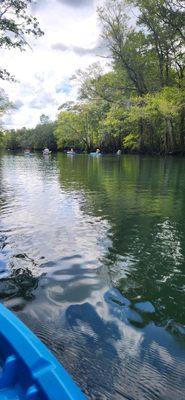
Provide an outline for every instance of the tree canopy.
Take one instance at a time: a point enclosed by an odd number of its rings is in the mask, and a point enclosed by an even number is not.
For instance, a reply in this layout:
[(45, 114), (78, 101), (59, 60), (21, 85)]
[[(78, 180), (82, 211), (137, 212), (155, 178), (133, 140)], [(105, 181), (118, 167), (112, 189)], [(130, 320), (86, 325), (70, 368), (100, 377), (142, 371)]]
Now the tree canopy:
[[(31, 6), (32, 0), (0, 0), (0, 50), (5, 49), (13, 49), (17, 48), (23, 51), (29, 45), (27, 39), (28, 35), (33, 35), (35, 37), (39, 37), (43, 35), (43, 31), (39, 28), (39, 23), (36, 17), (32, 16), (31, 11)], [(5, 92), (0, 88), (0, 120), (3, 115), (12, 105), (9, 101)], [(0, 80), (14, 80), (14, 76), (8, 71), (0, 65)], [(0, 145), (2, 146), (3, 140), (3, 134), (1, 133)]]
[[(30, 8), (32, 0), (1, 0), (0, 5), (0, 48), (5, 48), (9, 49), (13, 48), (17, 48), (23, 51), (28, 44), (27, 38), (30, 34), (36, 37), (43, 35), (43, 31), (39, 28), (39, 23), (36, 17), (32, 16)], [(11, 79), (10, 73), (4, 68), (0, 68), (0, 79)]]
[[(41, 122), (34, 128), (26, 128), (24, 127), (20, 129), (14, 130), (15, 129), (4, 131), (3, 139), (5, 147), (11, 150), (16, 150), (29, 148), (32, 150), (43, 150), (44, 147), (48, 147), (52, 150), (56, 150), (57, 146), (56, 145), (56, 141), (54, 133), (55, 125), (54, 123), (49, 121), (49, 117), (45, 116), (45, 123)], [(39, 118), (42, 120), (43, 115)]]
[[(109, 51), (109, 57), (112, 61), (112, 68), (111, 72), (103, 73), (99, 64), (94, 64), (85, 71), (77, 71), (76, 78), (80, 84), (78, 106), (74, 104), (72, 109), (65, 110), (61, 109), (57, 121), (56, 138), (60, 147), (69, 143), (78, 146), (89, 149), (99, 146), (105, 151), (114, 151), (119, 148), (128, 151), (167, 153), (185, 151), (185, 105), (184, 82), (185, 9), (182, 1), (168, 0), (107, 0), (98, 10), (99, 19), (102, 27), (102, 37)], [(129, 16), (134, 9), (137, 20), (133, 22)]]

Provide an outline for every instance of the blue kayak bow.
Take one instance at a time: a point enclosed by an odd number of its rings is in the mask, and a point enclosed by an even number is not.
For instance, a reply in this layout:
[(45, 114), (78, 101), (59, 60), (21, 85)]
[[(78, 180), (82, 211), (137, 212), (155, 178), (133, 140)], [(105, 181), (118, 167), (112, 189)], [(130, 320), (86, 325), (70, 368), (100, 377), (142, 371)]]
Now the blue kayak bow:
[(0, 400), (50, 400), (85, 400), (85, 397), (73, 381), (65, 370), (40, 340), (10, 311), (0, 304), (0, 392)]

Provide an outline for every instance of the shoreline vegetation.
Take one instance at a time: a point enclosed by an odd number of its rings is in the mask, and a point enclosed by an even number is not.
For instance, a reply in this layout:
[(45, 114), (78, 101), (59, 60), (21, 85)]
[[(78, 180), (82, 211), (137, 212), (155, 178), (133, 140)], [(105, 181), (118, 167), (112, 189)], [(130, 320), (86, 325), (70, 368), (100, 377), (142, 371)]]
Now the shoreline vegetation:
[[(29, 148), (33, 150), (42, 150), (46, 145), (51, 151), (64, 150), (73, 148), (78, 152), (90, 152), (98, 148), (104, 153), (115, 153), (119, 149), (124, 153), (159, 154), (174, 154), (185, 153), (185, 87), (184, 83), (185, 51), (185, 8), (181, 0), (128, 0), (124, 2), (119, 0), (107, 0), (102, 7), (97, 8), (102, 33), (100, 40), (104, 56), (109, 62), (108, 73), (103, 70), (100, 63), (95, 63), (83, 71), (79, 69), (71, 79), (78, 87), (78, 97), (76, 101), (69, 101), (59, 106), (57, 120), (52, 123), (44, 113), (40, 118), (40, 122), (36, 127), (31, 129), (25, 128), (7, 131), (2, 129), (0, 135), (1, 147), (13, 150)], [(129, 17), (134, 11), (135, 19)]]

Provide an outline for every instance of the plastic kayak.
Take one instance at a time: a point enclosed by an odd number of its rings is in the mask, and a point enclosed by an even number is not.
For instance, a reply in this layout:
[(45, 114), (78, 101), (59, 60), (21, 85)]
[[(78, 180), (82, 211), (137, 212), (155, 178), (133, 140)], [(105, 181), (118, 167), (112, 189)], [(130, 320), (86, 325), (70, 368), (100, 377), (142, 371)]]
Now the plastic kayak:
[(85, 397), (61, 365), (50, 352), (30, 330), (10, 311), (0, 304), (0, 400), (85, 400)]
[(24, 155), (27, 156), (33, 156), (33, 153), (29, 152), (24, 152)]
[(95, 157), (103, 155), (101, 153), (93, 152), (92, 152), (88, 154), (91, 156), (95, 156)]
[(67, 155), (72, 155), (72, 156), (76, 155), (76, 153), (71, 151), (67, 151)]

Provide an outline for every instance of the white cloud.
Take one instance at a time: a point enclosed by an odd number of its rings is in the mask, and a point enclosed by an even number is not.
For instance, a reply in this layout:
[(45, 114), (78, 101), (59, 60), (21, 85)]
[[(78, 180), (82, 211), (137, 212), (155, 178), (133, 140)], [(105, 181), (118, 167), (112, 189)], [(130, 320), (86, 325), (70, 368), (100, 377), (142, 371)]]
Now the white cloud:
[(37, 40), (30, 39), (31, 41), (32, 50), (28, 48), (26, 52), (19, 52), (18, 50), (4, 51), (1, 50), (3, 57), (2, 67), (7, 68), (10, 72), (14, 74), (18, 81), (15, 83), (1, 82), (1, 86), (5, 89), (11, 101), (16, 102), (20, 106), (4, 118), (4, 123), (7, 127), (16, 128), (23, 126), (33, 126), (39, 121), (39, 116), (43, 113), (47, 114), (54, 120), (59, 105), (69, 100), (74, 100), (76, 96), (76, 89), (69, 80), (70, 76), (74, 74), (75, 70), (81, 68), (85, 68), (96, 60), (96, 49), (99, 42), (99, 31), (96, 12), (96, 2), (92, 0), (38, 0), (33, 6), (33, 11), (39, 20), (41, 27), (44, 31), (45, 35)]

